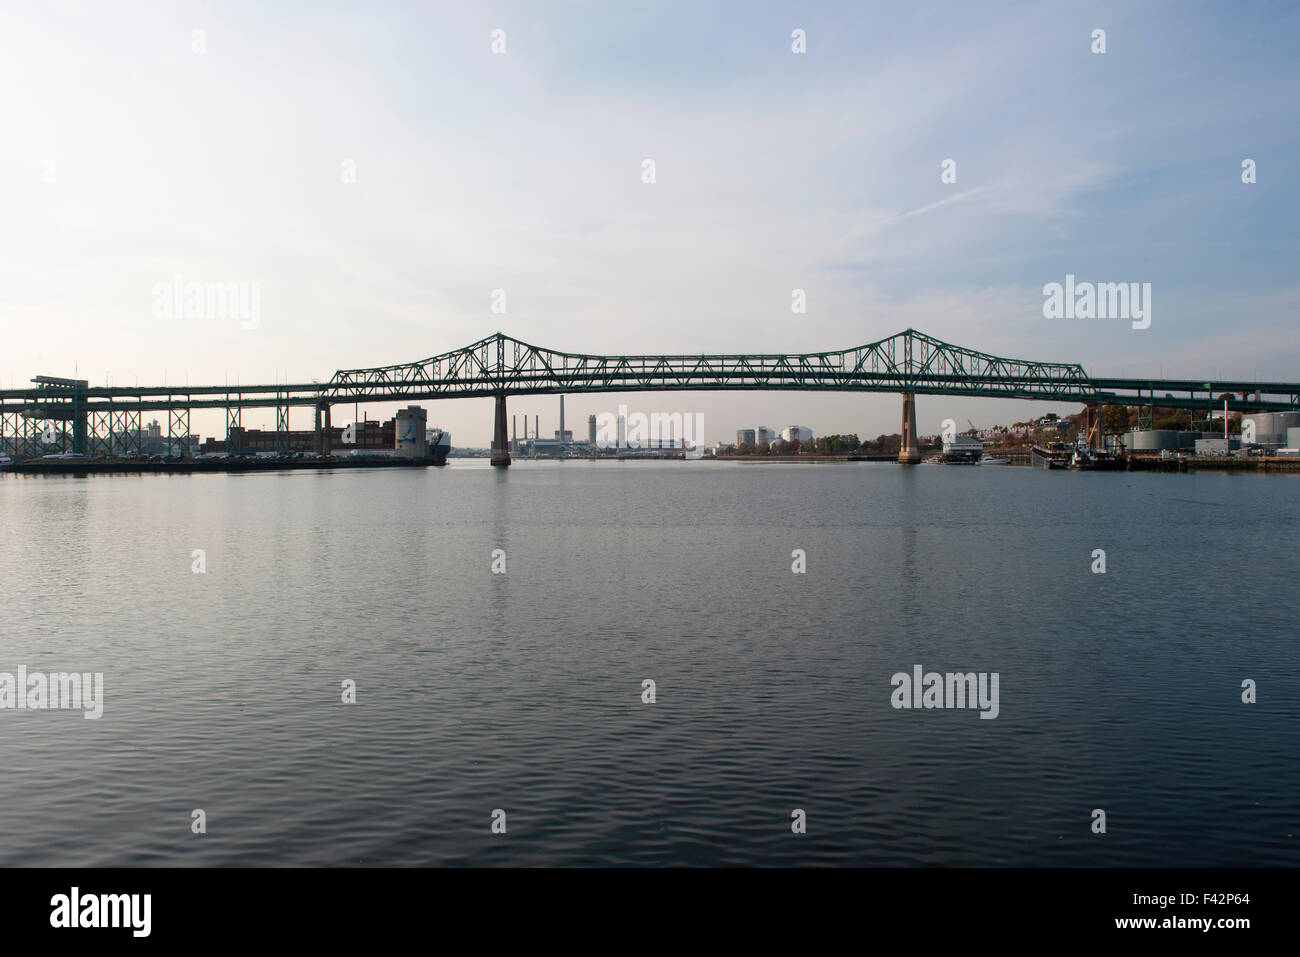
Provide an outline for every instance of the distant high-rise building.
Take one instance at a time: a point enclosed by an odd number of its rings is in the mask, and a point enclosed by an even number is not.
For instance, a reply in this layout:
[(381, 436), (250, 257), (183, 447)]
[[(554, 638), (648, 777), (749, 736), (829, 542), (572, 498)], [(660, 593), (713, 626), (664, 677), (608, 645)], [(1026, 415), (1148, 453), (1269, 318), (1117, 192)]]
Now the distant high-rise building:
[(801, 442), (806, 442), (811, 440), (813, 436), (812, 430), (801, 426), (793, 425), (786, 428), (781, 434), (781, 438), (788, 442), (796, 441)]
[(737, 445), (752, 445), (756, 444), (756, 431), (753, 429), (743, 429), (737, 431), (736, 436)]
[(597, 415), (589, 415), (588, 422), (588, 441), (591, 446), (595, 446), (597, 441)]

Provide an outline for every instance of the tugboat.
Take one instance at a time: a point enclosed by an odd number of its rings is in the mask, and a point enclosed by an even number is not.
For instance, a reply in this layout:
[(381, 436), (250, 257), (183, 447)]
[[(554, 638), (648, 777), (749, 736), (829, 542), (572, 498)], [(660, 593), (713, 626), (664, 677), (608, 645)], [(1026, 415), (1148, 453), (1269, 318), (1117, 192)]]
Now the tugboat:
[(1076, 446), (1068, 466), (1072, 470), (1097, 471), (1107, 471), (1122, 470), (1125, 466), (1124, 460), (1108, 451), (1088, 448), (1085, 444), (1081, 443)]

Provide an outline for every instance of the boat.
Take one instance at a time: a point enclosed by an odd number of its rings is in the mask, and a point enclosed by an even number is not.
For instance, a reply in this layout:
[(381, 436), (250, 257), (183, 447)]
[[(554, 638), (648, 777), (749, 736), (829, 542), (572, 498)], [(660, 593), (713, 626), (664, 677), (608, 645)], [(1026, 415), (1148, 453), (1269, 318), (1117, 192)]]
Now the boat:
[(1106, 450), (1092, 449), (1081, 443), (1075, 449), (1070, 459), (1069, 469), (1079, 471), (1110, 471), (1121, 470), (1126, 467), (1125, 459)]
[(451, 441), (450, 432), (437, 428), (427, 428), (426, 433), (428, 453), (436, 465), (444, 465), (451, 450)]
[(1036, 468), (1051, 469), (1069, 469), (1072, 453), (1066, 443), (1060, 440), (1052, 440), (1045, 446), (1036, 444), (1031, 447), (1031, 465)]
[(983, 443), (971, 436), (963, 435), (957, 435), (950, 438), (944, 438), (942, 451), (937, 460), (943, 464), (979, 464), (983, 456)]

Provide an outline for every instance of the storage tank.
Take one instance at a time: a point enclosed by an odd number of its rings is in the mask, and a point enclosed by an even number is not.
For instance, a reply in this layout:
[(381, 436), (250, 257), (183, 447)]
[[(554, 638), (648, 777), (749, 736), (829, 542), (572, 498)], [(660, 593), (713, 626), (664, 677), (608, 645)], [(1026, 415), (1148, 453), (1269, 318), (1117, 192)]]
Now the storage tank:
[[(1181, 433), (1175, 430), (1133, 430), (1128, 433), (1127, 450), (1135, 452), (1155, 452), (1165, 450), (1177, 450), (1182, 447), (1181, 437), (1192, 433)], [(1200, 437), (1200, 433), (1195, 433), (1195, 437)]]
[(1291, 429), (1300, 427), (1300, 411), (1289, 411), (1273, 413), (1274, 421), (1274, 430), (1278, 436), (1279, 445), (1284, 444), (1291, 447), (1288, 437)]
[(422, 407), (412, 405), (397, 412), (395, 416), (394, 439), (396, 448), (403, 458), (412, 459), (428, 458), (428, 439), (426, 429), (427, 414)]
[(1247, 423), (1254, 423), (1254, 444), (1277, 447), (1287, 443), (1287, 432), (1289, 428), (1300, 426), (1300, 412), (1255, 413), (1243, 416), (1243, 434), (1248, 433)]

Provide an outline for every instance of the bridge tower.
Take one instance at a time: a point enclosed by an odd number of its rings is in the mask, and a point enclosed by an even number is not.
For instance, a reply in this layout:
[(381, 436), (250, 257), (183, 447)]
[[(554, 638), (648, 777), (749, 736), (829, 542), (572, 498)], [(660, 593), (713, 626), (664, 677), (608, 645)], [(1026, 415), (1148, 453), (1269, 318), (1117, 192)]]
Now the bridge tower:
[(506, 396), (503, 392), (495, 395), (495, 417), (494, 434), (491, 451), (490, 464), (495, 467), (506, 468), (512, 463), (509, 448), (509, 438), (507, 430), (507, 411)]
[(915, 403), (915, 393), (903, 393), (902, 427), (901, 432), (902, 441), (898, 459), (900, 464), (916, 464), (922, 461), (916, 424)]

